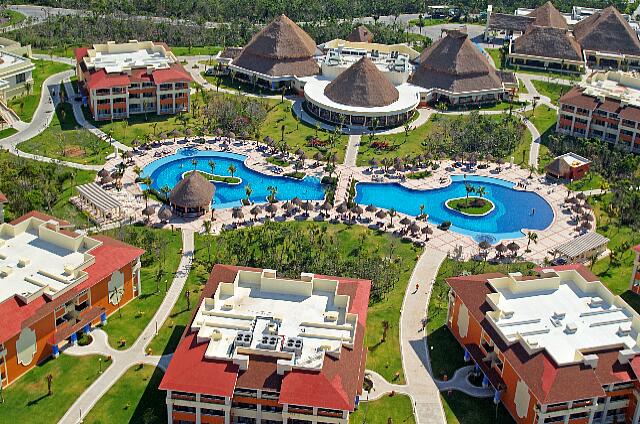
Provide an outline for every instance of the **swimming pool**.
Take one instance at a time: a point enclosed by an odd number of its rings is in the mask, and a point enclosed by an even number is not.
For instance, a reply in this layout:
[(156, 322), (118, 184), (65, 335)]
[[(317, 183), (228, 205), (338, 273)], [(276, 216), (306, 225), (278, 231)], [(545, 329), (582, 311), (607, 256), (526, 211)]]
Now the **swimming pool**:
[(222, 152), (201, 151), (196, 149), (179, 149), (175, 154), (153, 161), (144, 168), (141, 177), (151, 176), (152, 188), (158, 191), (166, 185), (171, 189), (179, 182), (183, 173), (194, 169), (193, 158), (197, 161), (196, 169), (204, 172), (211, 173), (210, 160), (215, 162), (215, 175), (230, 176), (228, 169), (232, 163), (236, 168), (235, 176), (241, 179), (240, 184), (228, 184), (215, 182), (216, 190), (213, 201), (213, 208), (227, 208), (241, 205), (241, 200), (246, 197), (245, 187), (248, 183), (252, 187), (251, 201), (258, 203), (266, 203), (266, 197), (270, 194), (268, 190), (269, 186), (277, 187), (276, 199), (281, 200), (289, 200), (295, 197), (305, 200), (323, 200), (324, 192), (320, 179), (313, 177), (306, 177), (301, 180), (283, 176), (271, 176), (253, 170), (245, 165), (246, 156), (237, 154)]
[[(514, 183), (496, 178), (476, 176), (453, 175), (451, 184), (446, 187), (428, 190), (413, 190), (396, 183), (358, 183), (356, 187), (357, 193), (355, 201), (360, 204), (367, 205), (372, 204), (378, 207), (395, 210), (416, 217), (420, 212), (420, 205), (424, 203), (425, 211), (429, 216), (429, 222), (438, 224), (448, 220), (452, 223), (451, 230), (471, 236), (477, 241), (486, 240), (493, 243), (506, 239), (523, 237), (522, 229), (535, 230), (543, 230), (550, 226), (554, 218), (554, 212), (549, 203), (536, 193), (513, 189)], [(466, 196), (465, 183), (478, 187), (483, 186), (487, 192), (483, 195), (494, 203), (495, 209), (485, 216), (480, 217), (466, 216), (446, 208), (445, 203), (448, 199)]]

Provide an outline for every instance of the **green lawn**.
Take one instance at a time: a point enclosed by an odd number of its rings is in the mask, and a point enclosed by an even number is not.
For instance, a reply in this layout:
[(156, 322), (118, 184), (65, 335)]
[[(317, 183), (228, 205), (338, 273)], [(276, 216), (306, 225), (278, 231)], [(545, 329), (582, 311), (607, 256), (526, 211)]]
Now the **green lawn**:
[(549, 97), (552, 103), (557, 104), (560, 97), (565, 93), (572, 87), (569, 86), (546, 81), (536, 80), (532, 80), (531, 82), (538, 92), (542, 95)]
[(0, 27), (4, 27), (18, 24), (26, 19), (25, 15), (19, 12), (9, 9), (5, 9), (0, 13), (0, 17), (5, 18), (9, 18), (9, 21), (3, 23)]
[(489, 55), (492, 59), (497, 69), (505, 69), (514, 71), (520, 73), (524, 73), (536, 75), (541, 75), (547, 77), (564, 79), (569, 80), (575, 80), (579, 79), (579, 76), (573, 74), (569, 74), (551, 71), (538, 70), (534, 69), (523, 68), (518, 66), (506, 65), (502, 64), (500, 57), (500, 48), (485, 48), (485, 50)]
[[(367, 368), (375, 370), (388, 380), (400, 384), (404, 383), (399, 344), (399, 325), (400, 311), (406, 286), (421, 250), (410, 244), (401, 242), (396, 238), (386, 233), (378, 232), (357, 226), (299, 223), (281, 223), (283, 233), (298, 227), (316, 226), (321, 229), (326, 228), (328, 235), (335, 236), (341, 253), (348, 255), (362, 245), (370, 249), (388, 250), (393, 243), (396, 255), (402, 258), (402, 270), (399, 281), (383, 300), (370, 306), (368, 314), (366, 344), (369, 350), (367, 358)], [(169, 318), (150, 345), (154, 354), (169, 353), (174, 351), (182, 333), (191, 316), (191, 312), (187, 308), (185, 297), (181, 295)], [(196, 235), (196, 248), (194, 264), (183, 291), (191, 290), (193, 300), (198, 298), (202, 285), (206, 283), (211, 269), (203, 265), (207, 262), (208, 251), (205, 245), (209, 240), (213, 256), (220, 246), (216, 237)], [(386, 341), (381, 341), (383, 321), (387, 321), (389, 325)], [(252, 229), (243, 230), (248, 238)], [(193, 310), (194, 301), (190, 303)], [(399, 377), (395, 378), (397, 372)]]
[(338, 158), (338, 164), (343, 161), (347, 143), (348, 143), (348, 137), (344, 135), (340, 135), (336, 138), (334, 143), (327, 142), (326, 146), (321, 148), (313, 147), (308, 145), (307, 138), (317, 136), (319, 139), (324, 141), (329, 139), (331, 134), (322, 130), (318, 130), (312, 126), (297, 120), (292, 111), (292, 105), (289, 101), (282, 102), (275, 100), (270, 101), (271, 108), (261, 128), (261, 137), (269, 136), (273, 139), (279, 142), (282, 138), (282, 127), (284, 124), (284, 140), (289, 147), (290, 151), (295, 151), (299, 148), (305, 151), (308, 158), (312, 158), (315, 153), (320, 151), (326, 156), (331, 152), (336, 153)]
[[(448, 23), (450, 21), (447, 19), (422, 18), (422, 25), (423, 27), (439, 25)], [(419, 27), (420, 21), (419, 19), (413, 19), (408, 22), (409, 27), (410, 26), (414, 26)]]
[(446, 205), (451, 208), (463, 213), (471, 215), (482, 215), (487, 213), (495, 207), (491, 202), (484, 199), (476, 199), (477, 205), (473, 203), (475, 202), (473, 198), (470, 199), (462, 198), (460, 199), (453, 199), (447, 200)]
[(464, 394), (460, 392), (455, 391), (441, 396), (447, 422), (447, 424), (515, 424), (515, 422), (509, 413), (501, 403), (498, 407), (493, 403), (492, 398), (484, 399), (478, 399)]
[[(140, 273), (142, 293), (135, 299), (110, 316), (107, 324), (102, 328), (108, 333), (110, 345), (115, 348), (128, 348), (140, 335), (144, 329), (150, 322), (166, 294), (166, 288), (170, 287), (181, 257), (180, 252), (182, 245), (181, 235), (180, 231), (161, 230), (140, 226), (131, 226), (126, 230), (136, 232), (132, 240), (124, 239), (147, 250)], [(165, 271), (165, 275), (161, 277), (162, 282), (157, 278), (159, 267)], [(114, 230), (106, 234), (115, 237), (119, 234), (119, 230)], [(156, 244), (152, 246), (147, 241), (156, 236)], [(119, 342), (122, 337), (126, 340), (126, 346), (120, 346)], [(159, 260), (160, 255), (164, 260)]]
[(605, 179), (599, 174), (594, 171), (590, 171), (585, 177), (577, 181), (567, 184), (568, 188), (573, 191), (583, 191), (587, 190), (600, 189), (605, 182)]
[(56, 106), (56, 112), (49, 127), (39, 135), (18, 145), (19, 149), (25, 152), (70, 162), (92, 165), (105, 163), (107, 156), (113, 153), (114, 149), (110, 144), (100, 139), (86, 129), (80, 127), (74, 117), (72, 106), (66, 102)]
[(557, 119), (557, 112), (553, 109), (545, 105), (540, 105), (533, 110), (527, 113), (528, 118), (534, 125), (540, 134), (541, 136), (539, 154), (539, 169), (543, 169), (553, 158), (546, 144), (548, 137), (555, 132), (555, 127)]
[(0, 130), (0, 139), (5, 138), (17, 133), (18, 131), (15, 129), (11, 127), (9, 127), (2, 130)]
[(44, 81), (50, 76), (73, 68), (68, 65), (60, 63), (33, 59), (32, 61), (36, 68), (32, 71), (33, 85), (31, 89), (31, 94), (16, 98), (10, 101), (8, 105), (15, 111), (22, 121), (30, 122), (40, 101), (41, 92)]
[(529, 154), (531, 145), (532, 137), (530, 130), (526, 129), (522, 138), (522, 139), (511, 154), (504, 158), (505, 162), (509, 162), (512, 155), (514, 158), (514, 163), (515, 163), (521, 166), (528, 166), (529, 160)]
[(100, 424), (115, 423), (144, 424), (164, 422), (166, 420), (165, 391), (157, 390), (163, 375), (161, 369), (146, 365), (136, 365), (128, 370), (118, 381), (115, 385), (111, 387), (84, 419), (84, 423)]
[[(78, 397), (88, 388), (99, 375), (99, 367), (98, 356), (91, 356), (73, 357), (62, 354), (59, 358), (48, 360), (31, 370), (3, 391), (5, 402), (0, 404), (0, 421), (4, 423), (18, 423), (47, 424), (57, 422)], [(46, 378), (50, 373), (53, 377), (52, 386), (53, 394), (48, 396)], [(103, 360), (102, 365), (103, 370), (111, 364)]]
[(485, 48), (485, 50), (489, 55), (493, 61), (497, 69), (501, 69), (503, 68), (501, 60), (500, 52), (500, 48)]
[(518, 92), (521, 94), (528, 94), (528, 90), (522, 80), (519, 79), (518, 83)]
[(393, 396), (385, 396), (377, 400), (369, 402), (361, 402), (357, 410), (350, 415), (349, 420), (350, 424), (360, 424), (364, 423), (371, 424), (387, 424), (391, 423), (396, 424), (410, 424), (416, 422), (414, 417), (411, 399), (407, 396), (397, 394)]

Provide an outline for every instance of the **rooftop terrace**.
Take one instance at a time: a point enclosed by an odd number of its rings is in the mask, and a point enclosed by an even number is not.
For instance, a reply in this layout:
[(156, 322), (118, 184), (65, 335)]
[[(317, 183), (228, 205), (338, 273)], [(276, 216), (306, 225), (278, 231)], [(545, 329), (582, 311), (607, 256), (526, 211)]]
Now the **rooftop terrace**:
[(208, 342), (205, 359), (231, 360), (242, 368), (250, 367), (248, 357), (252, 354), (277, 357), (278, 373), (294, 368), (321, 371), (326, 354), (339, 359), (342, 345), (353, 346), (358, 316), (348, 313), (350, 296), (337, 295), (338, 281), (318, 278), (311, 274), (302, 274), (300, 280), (278, 278), (273, 270), (260, 271), (238, 271), (234, 281), (220, 283), (214, 295), (203, 301), (190, 328), (197, 333), (198, 343)]
[(154, 43), (149, 41), (141, 42), (133, 40), (129, 42), (118, 44), (111, 42), (104, 44), (95, 44), (92, 49), (88, 50), (86, 55), (84, 61), (88, 69), (93, 69), (98, 70), (103, 69), (108, 73), (119, 73), (128, 71), (132, 69), (146, 68), (159, 69), (168, 69), (170, 65), (177, 62), (177, 59), (170, 50), (166, 49), (164, 45)]
[(527, 351), (531, 354), (543, 349), (549, 354), (558, 365), (564, 365), (583, 362), (587, 364), (598, 359), (589, 353), (604, 349), (618, 347), (630, 357), (640, 352), (638, 341), (640, 325), (640, 316), (625, 302), (618, 296), (614, 296), (600, 281), (588, 282), (575, 270), (558, 271), (543, 270), (539, 279), (523, 279), (518, 273), (488, 281), (496, 292), (487, 295), (487, 301), (494, 309), (485, 315), (503, 339), (509, 343), (521, 341)]
[(56, 221), (46, 221), (33, 217), (14, 225), (7, 223), (0, 225), (0, 303), (16, 295), (26, 304), (42, 294), (54, 298), (87, 278), (87, 274), (82, 270), (93, 264), (94, 258), (88, 252), (95, 247), (99, 246), (100, 242), (91, 238), (60, 229)]

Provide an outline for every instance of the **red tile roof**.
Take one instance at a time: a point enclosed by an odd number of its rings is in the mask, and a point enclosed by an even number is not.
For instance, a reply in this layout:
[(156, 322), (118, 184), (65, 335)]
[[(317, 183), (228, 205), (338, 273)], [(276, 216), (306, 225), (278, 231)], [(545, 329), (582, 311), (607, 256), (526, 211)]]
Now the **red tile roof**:
[(579, 263), (574, 263), (570, 264), (560, 265), (555, 266), (543, 267), (536, 267), (534, 271), (539, 272), (545, 269), (552, 269), (556, 271), (576, 270), (586, 281), (590, 282), (599, 281), (599, 278), (588, 268), (584, 265)]
[(89, 48), (87, 47), (82, 47), (74, 49), (74, 52), (77, 64), (78, 63), (80, 63), (87, 54)]
[(192, 81), (190, 74), (186, 71), (182, 65), (178, 63), (171, 64), (169, 69), (161, 69), (153, 71), (153, 79), (156, 84), (161, 84), (171, 82), (181, 82), (183, 81), (188, 82)]
[[(596, 353), (599, 358), (596, 370), (581, 364), (557, 366), (544, 350), (531, 355), (527, 353), (521, 343), (506, 344), (485, 317), (485, 313), (491, 309), (490, 305), (485, 301), (486, 295), (494, 291), (486, 280), (505, 276), (501, 274), (485, 274), (481, 275), (450, 278), (446, 281), (466, 306), (473, 317), (478, 321), (485, 332), (494, 342), (518, 375), (527, 385), (540, 404), (556, 403), (579, 399), (604, 396), (602, 385), (636, 378), (636, 374), (629, 365), (620, 364), (617, 359), (618, 350), (604, 350)], [(482, 354), (476, 344), (464, 346), (475, 358)], [(585, 272), (574, 265), (554, 267), (558, 270), (567, 269), (575, 269), (579, 272)], [(492, 381), (501, 377), (488, 375)], [(480, 361), (480, 367), (486, 365)], [(636, 364), (639, 370), (640, 364)]]
[(637, 245), (631, 248), (635, 251), (635, 252), (640, 253), (640, 245)]
[(1, 192), (0, 193), (0, 203), (4, 203), (8, 202), (8, 200), (5, 195)]
[(628, 106), (624, 107), (620, 113), (620, 115), (622, 119), (626, 119), (631, 121), (640, 122), (640, 108), (631, 106), (632, 105), (626, 105)]
[(42, 212), (36, 211), (31, 211), (17, 218), (10, 222), (11, 225), (15, 225), (27, 220), (28, 219), (34, 217), (41, 220), (46, 221), (56, 221), (61, 226), (71, 226), (70, 222), (55, 217)]
[[(53, 300), (49, 300), (45, 297), (41, 296), (26, 305), (15, 296), (0, 303), (0, 342), (5, 341), (17, 334), (24, 328), (33, 324), (50, 313), (57, 307), (71, 299), (79, 293), (103, 280), (143, 254), (143, 250), (104, 236), (91, 237), (104, 243), (90, 252), (95, 258), (95, 263), (84, 270), (89, 274), (88, 279)], [(24, 216), (12, 222), (12, 224), (23, 221)]]
[(597, 108), (598, 104), (598, 100), (595, 98), (589, 96), (583, 95), (581, 90), (577, 87), (573, 87), (573, 88), (563, 95), (559, 100), (559, 104), (566, 104), (575, 106), (593, 111)]
[[(258, 355), (251, 355), (247, 371), (239, 371), (232, 366), (223, 367), (217, 362), (204, 359), (207, 342), (200, 345), (194, 344), (194, 336), (187, 328), (160, 385), (161, 390), (173, 390), (229, 396), (233, 394), (233, 387), (229, 388), (230, 380), (239, 388), (262, 389), (280, 392), (280, 403), (344, 410), (353, 410), (356, 396), (361, 394), (366, 355), (364, 340), (370, 290), (370, 282), (365, 280), (320, 276), (319, 277), (339, 280), (338, 293), (351, 296), (349, 312), (358, 314), (358, 326), (353, 350), (343, 347), (339, 360), (326, 356), (322, 370), (318, 372), (293, 370), (282, 376), (276, 373), (276, 364), (272, 359)], [(231, 282), (240, 269), (261, 271), (257, 269), (216, 264), (200, 299), (212, 296), (220, 282)]]
[(103, 89), (117, 87), (124, 87), (129, 86), (130, 82), (129, 78), (126, 74), (115, 73), (109, 74), (103, 69), (95, 71), (85, 72), (85, 82), (88, 89), (91, 90)]

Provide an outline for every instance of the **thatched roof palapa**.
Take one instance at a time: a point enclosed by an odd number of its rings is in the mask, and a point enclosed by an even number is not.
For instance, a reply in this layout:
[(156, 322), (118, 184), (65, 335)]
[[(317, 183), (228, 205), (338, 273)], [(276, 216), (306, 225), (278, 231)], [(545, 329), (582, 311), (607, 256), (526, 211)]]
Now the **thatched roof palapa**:
[(573, 31), (575, 37), (583, 49), (624, 54), (640, 55), (640, 41), (633, 29), (617, 9), (613, 6), (609, 6), (604, 10), (597, 12), (581, 21), (576, 24)]
[(533, 25), (568, 29), (568, 25), (566, 20), (562, 14), (558, 11), (550, 1), (548, 1), (527, 15), (529, 17), (533, 17), (534, 19)]
[(347, 38), (347, 41), (354, 42), (364, 42), (369, 43), (373, 42), (373, 34), (367, 27), (363, 25), (359, 25), (359, 26), (353, 29), (353, 30)]
[(527, 28), (530, 25), (534, 22), (535, 18), (527, 16), (523, 16), (501, 13), (491, 13), (488, 25), (489, 29), (498, 30), (517, 31), (524, 32)]
[(215, 190), (215, 186), (204, 178), (199, 172), (189, 172), (173, 189), (169, 195), (169, 201), (173, 205), (185, 208), (207, 208), (211, 203)]
[(255, 72), (272, 76), (287, 76), (291, 75), (302, 76), (315, 75), (319, 73), (319, 66), (313, 58), (317, 49), (315, 41), (302, 29), (285, 15), (281, 15), (256, 34), (242, 50), (238, 56), (233, 60), (232, 64)]
[(380, 107), (387, 106), (398, 100), (399, 96), (399, 92), (395, 87), (373, 63), (368, 57), (364, 56), (357, 62), (344, 71), (330, 83), (325, 87), (324, 94), (334, 102), (346, 105), (360, 107)]
[(420, 55), (420, 65), (412, 77), (412, 83), (428, 89), (437, 88), (453, 92), (469, 92), (503, 88), (501, 79), (494, 68), (480, 50), (472, 43), (467, 34), (461, 31), (449, 31), (447, 36), (437, 41)]
[(567, 29), (532, 25), (524, 34), (516, 39), (513, 44), (513, 53), (552, 58), (582, 61), (582, 55), (580, 46), (576, 40), (571, 35)]

